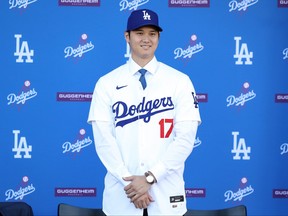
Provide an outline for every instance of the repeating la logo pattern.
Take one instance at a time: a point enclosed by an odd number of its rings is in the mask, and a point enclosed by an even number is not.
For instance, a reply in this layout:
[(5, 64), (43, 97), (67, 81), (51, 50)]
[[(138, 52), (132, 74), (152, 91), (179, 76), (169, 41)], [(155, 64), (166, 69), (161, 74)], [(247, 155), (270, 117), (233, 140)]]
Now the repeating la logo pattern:
[(71, 46), (67, 46), (64, 50), (65, 55), (64, 57), (66, 58), (71, 57), (75, 57), (73, 58), (79, 57), (79, 58), (83, 56), (83, 54), (88, 52), (94, 49), (94, 45), (93, 45), (92, 41), (87, 42), (88, 37), (87, 34), (82, 34), (81, 37), (80, 41), (77, 47), (75, 48), (74, 48)]
[(240, 42), (242, 39), (243, 38), (239, 36), (235, 36), (234, 39), (236, 43), (235, 50), (234, 58), (235, 58), (238, 60), (234, 63), (237, 65), (243, 65), (243, 60), (241, 59), (246, 58), (245, 65), (252, 65), (253, 62), (251, 60), (253, 57), (253, 52), (249, 52), (247, 43), (244, 43), (240, 44)]
[(14, 36), (16, 39), (16, 52), (15, 50), (14, 56), (19, 57), (16, 60), (17, 63), (22, 63), (24, 62), (23, 57), (27, 57), (26, 58), (25, 62), (28, 63), (33, 63), (33, 61), (32, 57), (34, 57), (34, 50), (30, 50), (27, 41), (21, 41), (22, 35), (20, 34), (15, 34)]
[(78, 154), (81, 150), (82, 149), (87, 147), (92, 144), (92, 141), (89, 136), (87, 137), (85, 137), (86, 133), (85, 129), (80, 129), (79, 134), (76, 140), (76, 142), (72, 143), (68, 141), (64, 143), (63, 144), (62, 146), (63, 150), (63, 154), (71, 152), (72, 153), (77, 152)]
[(236, 191), (231, 190), (227, 190), (224, 194), (225, 200), (225, 202), (232, 201), (240, 201), (245, 197), (252, 194), (254, 192), (254, 188), (250, 185), (247, 185), (248, 181), (246, 177), (244, 177), (241, 179), (241, 183), (239, 189)]
[(203, 50), (204, 48), (204, 47), (201, 42), (197, 42), (197, 35), (193, 34), (194, 35), (191, 35), (187, 48), (176, 48), (174, 51), (175, 56), (174, 59), (182, 58), (183, 59), (191, 59), (192, 56), (197, 53)]
[(22, 8), (26, 9), (28, 5), (34, 3), (38, 1), (36, 0), (9, 0), (10, 7), (8, 8), (10, 9), (17, 8), (21, 9)]
[(24, 176), (22, 179), (21, 184), (20, 182), (20, 187), (15, 190), (12, 189), (8, 189), (5, 193), (6, 197), (6, 201), (11, 200), (23, 200), (24, 197), (34, 192), (35, 192), (36, 188), (34, 187), (32, 183), (30, 185), (28, 176)]
[(250, 84), (247, 82), (245, 82), (242, 87), (241, 92), (239, 96), (231, 95), (228, 96), (226, 100), (227, 104), (227, 107), (234, 106), (244, 106), (246, 102), (247, 102), (255, 98), (256, 96), (256, 92), (255, 94), (254, 90), (249, 90)]
[(21, 93), (18, 94), (14, 93), (10, 93), (7, 97), (8, 102), (7, 104), (9, 105), (18, 104), (16, 105), (20, 104), (24, 105), (26, 102), (26, 101), (31, 99), (37, 96), (37, 90), (36, 92), (35, 88), (31, 88), (31, 84), (29, 80), (25, 81), (23, 86), (21, 90)]
[[(238, 131), (234, 131), (232, 132), (233, 140), (233, 150), (232, 148), (231, 153), (234, 153), (233, 160), (242, 160), (240, 159), (246, 160), (250, 160), (250, 156), (249, 155), (251, 152), (251, 147), (247, 147), (246, 144), (245, 139), (243, 138), (238, 139), (239, 132)], [(244, 154), (243, 155), (241, 158), (240, 154)]]
[(283, 51), (283, 57), (284, 61), (286, 59), (288, 59), (288, 48), (285, 48)]
[(259, 2), (257, 1), (259, 0), (243, 0), (241, 1), (233, 0), (229, 2), (229, 12), (236, 11), (246, 11), (248, 7), (249, 7)]
[(288, 143), (284, 143), (280, 146), (281, 154), (280, 152), (281, 155), (288, 154)]
[(145, 4), (149, 2), (149, 0), (130, 0), (132, 1), (126, 0), (121, 0), (119, 4), (120, 8), (120, 11), (127, 10), (137, 10), (139, 6), (145, 5)]
[[(26, 137), (23, 136), (19, 138), (20, 130), (13, 130), (14, 138), (14, 148), (11, 150), (17, 154), (14, 154), (14, 158), (20, 159), (24, 157), (25, 159), (29, 159), (32, 158), (31, 151), (32, 153), (32, 146), (27, 144), (27, 142)], [(23, 153), (25, 155), (22, 157)]]

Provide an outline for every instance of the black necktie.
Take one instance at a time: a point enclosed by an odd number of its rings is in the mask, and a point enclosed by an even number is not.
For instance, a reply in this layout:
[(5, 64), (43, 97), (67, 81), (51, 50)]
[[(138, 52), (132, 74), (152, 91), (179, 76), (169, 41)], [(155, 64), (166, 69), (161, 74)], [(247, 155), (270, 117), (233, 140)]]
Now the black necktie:
[(144, 69), (140, 69), (139, 72), (141, 75), (139, 79), (140, 83), (141, 82), (143, 89), (145, 89), (147, 85), (146, 83), (145, 74), (145, 73), (148, 71)]

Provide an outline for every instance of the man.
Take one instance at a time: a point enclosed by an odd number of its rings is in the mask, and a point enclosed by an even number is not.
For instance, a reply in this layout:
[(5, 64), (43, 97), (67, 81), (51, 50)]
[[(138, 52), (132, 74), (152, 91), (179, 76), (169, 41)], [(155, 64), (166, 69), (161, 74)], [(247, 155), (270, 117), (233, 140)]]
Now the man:
[(155, 54), (162, 29), (158, 22), (158, 15), (153, 11), (146, 9), (140, 9), (132, 12), (129, 16), (125, 33), (125, 38), (131, 49), (131, 56), (128, 62), (100, 78), (96, 84), (94, 91), (89, 114), (88, 122), (92, 124), (97, 154), (107, 170), (103, 199), (103, 210), (106, 215), (174, 215), (185, 215), (186, 209), (185, 187), (183, 178), (184, 166), (185, 161), (192, 151), (198, 126), (201, 121), (193, 85), (188, 76), (165, 64), (157, 61)]

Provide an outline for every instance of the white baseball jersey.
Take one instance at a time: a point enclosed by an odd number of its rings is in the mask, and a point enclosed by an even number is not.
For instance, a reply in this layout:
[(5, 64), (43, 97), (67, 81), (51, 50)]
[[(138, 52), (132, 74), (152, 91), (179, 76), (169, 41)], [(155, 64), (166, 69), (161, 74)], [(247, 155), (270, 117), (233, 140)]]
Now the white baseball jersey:
[(128, 62), (100, 78), (95, 86), (89, 114), (88, 122), (96, 122), (100, 124), (93, 124), (93, 130), (97, 154), (107, 169), (107, 174), (105, 178), (105, 187), (103, 197), (103, 211), (108, 215), (142, 215), (144, 211), (135, 208), (125, 194), (124, 187), (130, 182), (125, 182), (121, 177), (133, 175), (142, 175), (149, 170), (155, 175), (157, 182), (151, 186), (149, 193), (155, 201), (148, 206), (148, 215), (183, 215), (186, 211), (185, 187), (183, 178), (184, 162), (192, 151), (198, 124), (201, 122), (199, 111), (194, 98), (195, 91), (192, 83), (188, 76), (163, 63), (157, 61), (155, 57), (144, 67), (147, 71), (146, 76), (147, 87), (144, 91), (139, 80), (140, 75), (137, 71), (142, 68), (130, 58)]

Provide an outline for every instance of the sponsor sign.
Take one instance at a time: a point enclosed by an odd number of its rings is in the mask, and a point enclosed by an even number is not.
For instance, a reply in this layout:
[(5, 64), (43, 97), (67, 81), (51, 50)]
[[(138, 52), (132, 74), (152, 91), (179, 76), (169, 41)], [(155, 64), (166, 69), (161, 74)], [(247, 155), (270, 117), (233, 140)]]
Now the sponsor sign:
[(187, 188), (185, 189), (186, 197), (190, 197), (199, 198), (206, 197), (206, 189), (204, 188)]
[(275, 102), (278, 103), (288, 103), (288, 94), (275, 94)]
[(288, 0), (278, 0), (278, 7), (287, 7), (288, 9)]
[(93, 93), (81, 92), (57, 92), (56, 100), (60, 102), (89, 102), (93, 99), (92, 98)]
[(288, 189), (273, 189), (273, 198), (288, 198)]
[(58, 0), (58, 5), (61, 6), (100, 6), (100, 0)]
[(196, 8), (201, 7), (210, 7), (210, 0), (169, 0), (169, 7), (194, 7)]
[(96, 195), (96, 188), (55, 188), (55, 196), (58, 197), (95, 197)]

